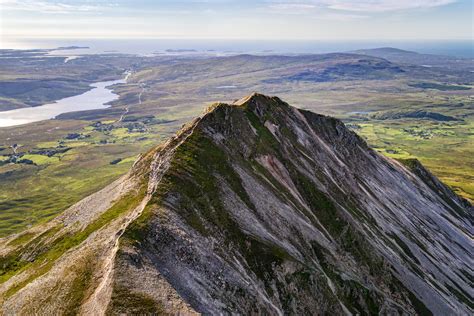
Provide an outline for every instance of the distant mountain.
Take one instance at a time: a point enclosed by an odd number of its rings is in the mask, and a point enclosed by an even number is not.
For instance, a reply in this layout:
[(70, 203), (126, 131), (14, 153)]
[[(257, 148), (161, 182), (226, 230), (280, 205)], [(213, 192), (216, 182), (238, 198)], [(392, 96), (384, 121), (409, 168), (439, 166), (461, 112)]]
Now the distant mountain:
[(274, 84), (279, 84), (287, 82), (295, 82), (299, 81), (314, 82), (332, 82), (350, 80), (382, 80), (393, 79), (405, 72), (401, 67), (386, 60), (381, 58), (370, 56), (364, 56), (352, 54), (329, 54), (317, 56), (322, 60), (318, 63), (302, 65), (295, 65), (285, 69), (286, 73), (280, 73), (277, 77), (264, 80), (265, 83)]
[(474, 208), (438, 180), (416, 160), (397, 161), (381, 156), (337, 119), (294, 108), (277, 98), (254, 94), (231, 104), (216, 103), (200, 117), (187, 125), (174, 137), (141, 157), (127, 175), (75, 205), (53, 221), (0, 241), (0, 300), (3, 314), (187, 314), (342, 315), (346, 314), (465, 315), (474, 313), (472, 293), (473, 265)]
[(447, 56), (428, 54), (424, 54), (411, 51), (408, 51), (390, 47), (384, 47), (380, 48), (356, 50), (351, 52), (352, 53), (375, 57), (382, 58), (394, 63), (418, 65), (426, 68), (437, 67), (443, 68), (447, 67), (454, 71), (468, 72), (473, 70), (473, 58), (463, 58), (451, 56)]
[(91, 47), (85, 46), (66, 46), (64, 47), (58, 47), (54, 49), (51, 49), (51, 51), (58, 50), (67, 50), (84, 49), (88, 49)]
[(391, 47), (382, 47), (380, 48), (368, 49), (364, 49), (353, 51), (351, 52), (354, 53), (367, 55), (374, 56), (383, 56), (389, 54), (396, 54), (403, 55), (410, 54), (410, 55), (419, 53), (414, 52)]
[(381, 120), (392, 120), (412, 118), (415, 119), (426, 119), (444, 122), (453, 121), (461, 121), (458, 118), (441, 114), (439, 113), (420, 110), (389, 110), (387, 111), (382, 111), (371, 113), (369, 116), (374, 119)]

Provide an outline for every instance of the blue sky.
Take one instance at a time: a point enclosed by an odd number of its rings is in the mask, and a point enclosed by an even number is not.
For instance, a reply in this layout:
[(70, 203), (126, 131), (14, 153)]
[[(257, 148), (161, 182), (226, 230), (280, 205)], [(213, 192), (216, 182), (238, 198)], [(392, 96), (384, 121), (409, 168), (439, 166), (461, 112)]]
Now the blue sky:
[(29, 38), (192, 38), (257, 39), (302, 39), (323, 40), (336, 39), (473, 39), (473, 5), (471, 0), (362, 0), (358, 1), (346, 0), (239, 0), (114, 0), (0, 0), (0, 35), (2, 39)]

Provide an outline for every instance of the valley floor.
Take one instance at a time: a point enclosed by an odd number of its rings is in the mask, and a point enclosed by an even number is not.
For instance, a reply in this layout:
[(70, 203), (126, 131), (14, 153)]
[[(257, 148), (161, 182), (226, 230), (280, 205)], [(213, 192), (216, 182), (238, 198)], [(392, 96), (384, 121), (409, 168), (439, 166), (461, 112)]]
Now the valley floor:
[[(405, 64), (401, 66), (365, 56), (337, 54), (328, 57), (240, 56), (210, 59), (184, 59), (128, 57), (90, 57), (67, 62), (54, 61), (60, 74), (65, 76), (70, 71), (80, 77), (83, 85), (85, 79), (106, 80), (121, 74), (133, 64), (135, 68), (127, 83), (116, 86), (114, 90), (121, 97), (109, 109), (71, 113), (59, 116), (56, 120), (0, 129), (0, 237), (17, 232), (37, 223), (47, 221), (75, 202), (106, 185), (126, 172), (138, 156), (170, 136), (214, 101), (232, 101), (254, 91), (277, 96), (295, 106), (342, 119), (352, 129), (367, 140), (370, 145), (387, 156), (395, 158), (416, 157), (436, 175), (460, 195), (474, 201), (474, 98), (472, 92), (472, 62), (456, 63), (443, 59), (448, 68), (426, 68)], [(39, 78), (43, 72), (51, 75), (52, 65), (29, 58), (31, 65), (18, 71), (13, 63), (2, 70), (3, 80), (14, 81), (22, 77)], [(425, 117), (407, 117), (414, 111), (434, 113), (435, 118), (455, 118), (447, 121)], [(363, 64), (362, 70), (353, 65)], [(19, 102), (28, 96), (22, 95)], [(308, 74), (308, 67), (314, 70)]]

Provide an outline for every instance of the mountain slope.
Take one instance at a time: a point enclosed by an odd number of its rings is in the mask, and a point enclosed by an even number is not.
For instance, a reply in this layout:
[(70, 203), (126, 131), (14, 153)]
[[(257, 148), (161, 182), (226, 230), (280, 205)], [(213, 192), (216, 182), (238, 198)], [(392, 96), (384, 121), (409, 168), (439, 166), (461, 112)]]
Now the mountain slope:
[[(433, 67), (445, 67), (451, 74), (455, 74), (466, 77), (466, 82), (472, 81), (472, 79), (467, 79), (473, 77), (469, 73), (473, 69), (472, 58), (427, 54), (387, 47), (382, 48), (366, 49), (353, 51), (351, 53), (386, 59), (391, 62), (401, 65), (416, 65), (424, 67), (425, 69)], [(449, 80), (447, 76), (443, 79), (442, 81)], [(425, 78), (429, 78), (429, 75), (425, 76)]]
[(416, 161), (394, 161), (379, 155), (338, 120), (291, 107), (277, 98), (255, 94), (231, 104), (215, 104), (202, 116), (183, 128), (176, 136), (139, 159), (127, 176), (68, 210), (52, 223), (1, 241), (2, 267), (0, 292), (4, 313), (31, 312), (40, 313), (73, 311), (84, 314), (158, 313), (323, 314), (467, 314), (473, 312), (472, 265), (473, 208), (440, 182)]

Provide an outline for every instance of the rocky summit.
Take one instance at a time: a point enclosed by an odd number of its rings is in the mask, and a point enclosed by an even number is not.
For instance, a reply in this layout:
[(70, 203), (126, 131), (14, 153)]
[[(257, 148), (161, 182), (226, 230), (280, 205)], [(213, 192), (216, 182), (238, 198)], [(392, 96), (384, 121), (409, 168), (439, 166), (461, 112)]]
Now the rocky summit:
[(138, 159), (129, 173), (105, 188), (71, 207), (54, 220), (0, 240), (0, 304), (4, 315), (101, 314), (167, 314), (348, 315), (466, 315), (474, 313), (473, 207), (450, 190), (416, 160), (393, 160), (378, 154), (339, 120), (292, 107), (278, 98), (254, 94), (232, 104), (215, 103), (202, 116), (185, 126), (175, 136)]

